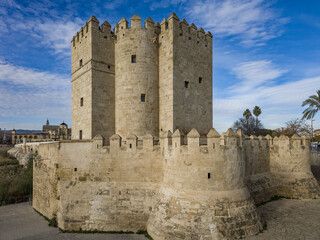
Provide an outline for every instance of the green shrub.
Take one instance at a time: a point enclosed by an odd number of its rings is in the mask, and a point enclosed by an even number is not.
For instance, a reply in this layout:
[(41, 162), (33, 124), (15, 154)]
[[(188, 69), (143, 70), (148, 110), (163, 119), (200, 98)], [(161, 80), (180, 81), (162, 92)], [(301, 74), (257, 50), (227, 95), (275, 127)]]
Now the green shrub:
[[(6, 204), (15, 203), (27, 200), (29, 195), (32, 195), (33, 179), (33, 155), (29, 160), (26, 167), (23, 167), (17, 164), (13, 165), (9, 164), (5, 165), (0, 165), (1, 169), (0, 170), (0, 205)], [(15, 159), (7, 160), (9, 158), (2, 159), (2, 163), (6, 161), (18, 161)], [(2, 154), (1, 157), (8, 157), (4, 152), (0, 152)]]

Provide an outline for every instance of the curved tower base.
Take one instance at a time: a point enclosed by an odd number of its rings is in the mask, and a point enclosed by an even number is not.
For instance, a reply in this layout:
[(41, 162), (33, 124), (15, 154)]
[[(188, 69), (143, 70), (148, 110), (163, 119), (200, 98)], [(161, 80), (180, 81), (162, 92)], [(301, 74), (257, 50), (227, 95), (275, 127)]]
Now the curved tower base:
[(158, 240), (185, 239), (217, 239), (232, 238), (256, 234), (261, 231), (263, 225), (257, 212), (256, 207), (249, 194), (246, 188), (230, 191), (219, 192), (185, 191), (178, 191), (170, 188), (162, 187), (160, 190), (159, 200), (154, 207), (148, 222), (147, 231), (153, 238)]

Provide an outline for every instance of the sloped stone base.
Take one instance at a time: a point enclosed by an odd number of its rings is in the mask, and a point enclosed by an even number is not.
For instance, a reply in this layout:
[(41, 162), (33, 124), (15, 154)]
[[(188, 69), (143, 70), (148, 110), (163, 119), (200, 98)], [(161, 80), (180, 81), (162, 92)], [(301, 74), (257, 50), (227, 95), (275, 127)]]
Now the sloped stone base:
[(312, 174), (303, 174), (299, 173), (293, 174), (276, 174), (267, 173), (263, 174), (258, 174), (248, 177), (246, 183), (251, 195), (254, 200), (256, 204), (258, 204), (269, 201), (272, 197), (276, 196), (288, 198), (302, 199), (319, 198), (320, 196), (320, 187), (316, 180)]
[[(159, 240), (176, 239), (195, 240), (201, 239), (205, 240), (220, 239), (226, 239), (256, 234), (263, 229), (261, 219), (256, 210), (255, 204), (248, 196), (246, 189), (234, 191), (212, 194), (208, 193), (206, 199), (203, 198), (204, 194), (194, 191), (193, 194), (182, 192), (178, 195), (174, 190), (162, 188), (161, 192), (155, 207), (151, 214), (148, 224), (148, 233), (155, 239)], [(226, 197), (230, 194), (234, 196), (230, 198)], [(214, 195), (223, 197), (218, 199)]]

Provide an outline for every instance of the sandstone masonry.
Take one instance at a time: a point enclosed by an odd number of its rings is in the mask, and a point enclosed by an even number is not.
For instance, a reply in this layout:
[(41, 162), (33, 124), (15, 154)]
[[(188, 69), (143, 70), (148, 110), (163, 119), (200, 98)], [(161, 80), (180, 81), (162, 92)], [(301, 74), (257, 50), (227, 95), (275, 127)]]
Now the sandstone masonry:
[(38, 144), (31, 147), (26, 143), (15, 147), (22, 147), (25, 152), (37, 150), (38, 156), (34, 163), (34, 182), (33, 207), (48, 218), (57, 217), (59, 227), (64, 230), (134, 231), (145, 230), (156, 240), (189, 239), (228, 239), (257, 234), (263, 229), (263, 219), (257, 211), (256, 205), (269, 200), (276, 195), (291, 198), (319, 198), (320, 189), (310, 170), (310, 140), (304, 136), (282, 137), (245, 136), (241, 130), (235, 132), (231, 129), (220, 135), (212, 126), (212, 35), (171, 14), (168, 20), (164, 19), (160, 25), (148, 18), (145, 22), (145, 27), (141, 28), (141, 19), (136, 15), (131, 18), (131, 28), (125, 19), (121, 19), (112, 33), (110, 24), (106, 22), (99, 27), (99, 23), (93, 16), (72, 40), (72, 140)]
[(105, 21), (100, 28), (98, 19), (92, 17), (76, 35), (72, 41), (72, 139), (91, 139), (100, 133), (107, 141), (115, 133), (126, 136), (130, 133), (135, 133), (140, 138), (147, 132), (159, 138), (159, 132), (180, 130), (186, 133), (195, 128), (202, 134), (206, 134), (212, 126), (212, 36), (210, 32), (205, 33), (202, 28), (198, 28), (193, 24), (189, 25), (185, 20), (180, 21), (176, 14), (171, 14), (168, 20), (164, 19), (161, 23), (154, 23), (150, 17), (146, 20), (143, 27), (141, 27), (141, 18), (135, 14), (131, 19), (131, 27), (123, 17), (111, 33), (111, 25)]

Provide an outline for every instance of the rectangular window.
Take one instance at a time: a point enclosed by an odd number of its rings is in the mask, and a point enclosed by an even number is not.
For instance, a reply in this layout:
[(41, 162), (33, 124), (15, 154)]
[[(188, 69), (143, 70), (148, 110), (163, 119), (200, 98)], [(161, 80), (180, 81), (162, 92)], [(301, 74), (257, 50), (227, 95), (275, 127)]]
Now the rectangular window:
[(189, 86), (189, 82), (187, 81), (185, 81), (185, 88), (188, 88)]
[(199, 82), (201, 85), (202, 81), (202, 77), (199, 77)]
[(82, 108), (83, 104), (83, 96), (80, 100), (80, 105)]
[(141, 94), (141, 102), (145, 102), (145, 94)]
[(212, 178), (211, 177), (211, 174), (209, 172), (208, 174), (208, 179)]
[(84, 66), (83, 65), (83, 61), (84, 60), (80, 59), (79, 64), (80, 67)]
[(79, 139), (82, 140), (82, 130), (80, 130), (79, 133)]
[(131, 57), (131, 61), (132, 63), (136, 63), (136, 55), (132, 55)]

